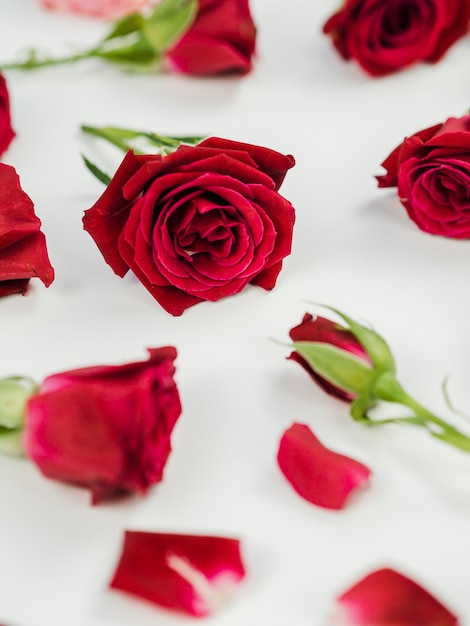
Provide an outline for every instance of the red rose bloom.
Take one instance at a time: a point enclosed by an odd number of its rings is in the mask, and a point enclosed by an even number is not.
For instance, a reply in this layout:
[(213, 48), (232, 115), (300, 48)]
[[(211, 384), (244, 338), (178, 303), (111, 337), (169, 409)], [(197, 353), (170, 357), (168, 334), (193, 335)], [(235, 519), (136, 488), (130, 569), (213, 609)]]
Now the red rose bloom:
[(225, 73), (246, 73), (250, 71), (252, 57), (255, 51), (256, 29), (250, 11), (248, 0), (199, 0), (197, 14), (194, 22), (181, 39), (165, 53), (166, 60), (172, 69), (183, 73), (199, 75), (207, 75)]
[(15, 135), (11, 125), (10, 108), (10, 100), (6, 81), (3, 75), (0, 74), (0, 156), (5, 152)]
[(47, 287), (53, 282), (54, 272), (48, 257), (45, 238), (40, 229), (41, 223), (34, 212), (34, 206), (30, 198), (21, 188), (19, 178), (14, 168), (0, 162), (0, 297), (13, 294), (26, 292), (30, 278), (38, 276)]
[(465, 239), (470, 237), (470, 114), (459, 118), (450, 118), (444, 123), (423, 130), (405, 139), (387, 158), (382, 165), (387, 171), (386, 175), (376, 176), (380, 187), (398, 187), (398, 195), (409, 216), (421, 230), (433, 234), (456, 238)]
[(27, 402), (24, 436), (24, 446), (27, 454), (46, 477), (77, 484), (92, 489), (93, 504), (127, 492), (145, 493), (148, 487), (162, 480), (164, 467), (171, 449), (170, 436), (181, 411), (179, 395), (173, 378), (176, 350), (172, 347), (150, 349), (148, 361), (132, 363), (119, 366), (101, 366), (78, 369), (49, 376), (45, 379), (36, 395)]
[(106, 261), (118, 275), (124, 276), (130, 268), (158, 302), (173, 315), (180, 315), (187, 308), (201, 301), (214, 301), (239, 292), (250, 282), (269, 290), (273, 288), (285, 257), (290, 253), (295, 209), (277, 192), (288, 169), (294, 165), (294, 158), (266, 148), (212, 137), (195, 146), (182, 146), (168, 156), (127, 154), (105, 192), (92, 208), (85, 212), (84, 227), (94, 239)]
[(455, 41), (468, 33), (470, 17), (470, 0), (346, 0), (341, 9), (328, 19), (323, 28), (324, 33), (330, 35), (336, 48), (344, 59), (355, 59), (364, 70), (373, 76), (384, 76), (420, 61), (437, 62)]

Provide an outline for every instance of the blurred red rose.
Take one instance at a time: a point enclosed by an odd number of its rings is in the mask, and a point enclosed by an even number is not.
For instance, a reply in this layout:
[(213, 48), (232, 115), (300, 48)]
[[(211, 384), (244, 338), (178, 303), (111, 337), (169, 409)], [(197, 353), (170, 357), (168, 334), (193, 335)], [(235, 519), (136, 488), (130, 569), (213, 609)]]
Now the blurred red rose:
[(149, 0), (40, 0), (42, 5), (49, 9), (57, 9), (95, 17), (108, 18), (117, 18), (131, 13), (136, 12), (149, 5)]
[(387, 171), (386, 175), (376, 176), (380, 187), (398, 187), (398, 195), (409, 216), (421, 230), (433, 234), (462, 239), (470, 239), (470, 114), (459, 118), (450, 118), (445, 122), (418, 132), (407, 138), (395, 148), (382, 164)]
[(200, 75), (207, 75), (225, 73), (246, 73), (250, 71), (255, 50), (256, 30), (250, 11), (248, 0), (199, 0), (197, 14), (194, 22), (184, 36), (164, 54), (170, 69), (189, 74)]
[(470, 17), (470, 0), (346, 0), (341, 8), (329, 18), (322, 30), (331, 37), (334, 45), (345, 60), (355, 59), (362, 68), (372, 76), (380, 76), (392, 73), (420, 61), (437, 62), (454, 43), (468, 32)]
[(285, 257), (290, 254), (295, 209), (277, 192), (286, 174), (294, 164), (293, 158), (263, 147), (212, 137), (195, 146), (182, 146), (167, 156), (128, 153), (102, 196), (84, 215), (84, 227), (95, 241), (106, 261), (119, 276), (124, 276), (130, 268), (156, 300), (171, 314), (179, 315), (190, 306), (203, 301), (214, 301), (239, 292), (250, 283), (268, 290), (273, 288)]
[(27, 454), (46, 477), (77, 484), (91, 489), (93, 504), (129, 492), (145, 493), (148, 487), (162, 480), (164, 467), (171, 449), (170, 436), (181, 411), (179, 395), (173, 376), (176, 351), (172, 346), (149, 350), (149, 360), (117, 366), (98, 366), (57, 373), (46, 378), (35, 395), (27, 403), (24, 433), (24, 446)]
[(13, 294), (26, 292), (30, 278), (37, 277), (48, 287), (54, 279), (54, 272), (48, 257), (45, 238), (40, 229), (41, 223), (35, 214), (33, 204), (30, 198), (21, 188), (19, 178), (14, 168), (0, 162), (0, 204), (2, 208), (0, 215), (0, 297)]
[(6, 151), (15, 135), (11, 125), (10, 104), (10, 100), (6, 80), (4, 76), (0, 73), (0, 156)]

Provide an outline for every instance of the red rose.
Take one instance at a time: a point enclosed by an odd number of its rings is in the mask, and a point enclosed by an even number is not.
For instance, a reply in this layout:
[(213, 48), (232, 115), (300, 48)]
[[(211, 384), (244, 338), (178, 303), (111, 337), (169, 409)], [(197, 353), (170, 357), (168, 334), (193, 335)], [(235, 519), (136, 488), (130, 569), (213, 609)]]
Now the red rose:
[(255, 50), (256, 30), (250, 11), (248, 0), (198, 0), (198, 11), (194, 22), (184, 36), (166, 52), (165, 56), (171, 68), (187, 74), (206, 75), (234, 72), (241, 73), (248, 73), (251, 68), (251, 60)]
[(53, 280), (55, 274), (48, 257), (45, 238), (40, 229), (41, 224), (34, 212), (34, 206), (28, 195), (21, 189), (19, 178), (14, 168), (0, 162), (0, 205), (2, 209), (0, 213), (0, 297), (17, 293), (25, 293), (27, 289), (30, 278), (38, 276), (47, 287)]
[[(318, 342), (335, 347), (356, 357), (369, 366), (372, 361), (364, 348), (352, 332), (339, 324), (329, 319), (318, 316), (314, 317), (306, 312), (301, 323), (290, 330), (289, 335), (293, 342)], [(357, 394), (338, 387), (316, 371), (298, 351), (293, 351), (287, 358), (300, 364), (320, 387), (329, 394), (339, 399), (349, 402), (353, 400)]]
[(98, 366), (63, 372), (47, 377), (36, 394), (27, 402), (24, 436), (24, 446), (27, 454), (47, 477), (91, 488), (93, 504), (127, 492), (145, 493), (149, 486), (162, 480), (163, 470), (171, 449), (170, 436), (181, 411), (179, 395), (173, 378), (176, 350), (172, 347), (150, 349), (148, 361), (115, 366)]
[(421, 230), (430, 233), (455, 238), (465, 239), (470, 237), (470, 115), (459, 118), (450, 118), (444, 123), (423, 130), (405, 139), (387, 158), (382, 165), (387, 171), (386, 175), (376, 176), (380, 187), (398, 187), (398, 195), (409, 216)]
[(470, 0), (345, 0), (342, 8), (328, 19), (323, 28), (323, 32), (330, 35), (336, 48), (344, 59), (355, 59), (364, 70), (373, 76), (382, 76), (396, 71), (420, 61), (437, 62), (455, 41), (468, 33), (470, 17)]
[(6, 80), (3, 75), (0, 74), (0, 156), (5, 152), (15, 135), (11, 125), (10, 108), (10, 103)]
[(195, 146), (182, 146), (168, 156), (127, 154), (105, 192), (92, 208), (85, 212), (84, 227), (94, 239), (106, 261), (119, 276), (124, 276), (130, 268), (158, 302), (172, 315), (181, 315), (186, 308), (203, 301), (214, 301), (239, 292), (250, 282), (269, 290), (273, 288), (285, 257), (290, 253), (295, 209), (277, 192), (288, 169), (294, 165), (294, 158), (266, 148), (212, 137)]

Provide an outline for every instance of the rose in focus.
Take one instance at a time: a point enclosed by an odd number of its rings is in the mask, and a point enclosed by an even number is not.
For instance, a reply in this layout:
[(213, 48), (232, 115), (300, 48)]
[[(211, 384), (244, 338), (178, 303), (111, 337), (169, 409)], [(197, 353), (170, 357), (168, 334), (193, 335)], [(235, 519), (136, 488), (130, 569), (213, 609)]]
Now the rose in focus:
[(324, 33), (329, 35), (341, 56), (346, 60), (353, 59), (367, 72), (373, 76), (381, 76), (392, 73), (421, 61), (436, 63), (456, 41), (468, 33), (470, 18), (470, 0), (345, 0), (343, 6), (327, 20), (323, 28)]
[(10, 105), (10, 101), (8, 89), (5, 77), (0, 73), (0, 157), (6, 151), (15, 135), (11, 124)]
[(397, 187), (399, 198), (410, 218), (422, 230), (429, 233), (453, 238), (466, 239), (470, 237), (470, 114), (459, 118), (450, 118), (445, 122), (423, 130), (405, 139), (385, 160), (382, 165), (386, 170), (386, 175), (377, 176), (379, 187)]
[(121, 17), (128, 14), (139, 11), (149, 5), (149, 0), (40, 0), (42, 5), (46, 8), (67, 11), (90, 16), (110, 19)]
[(47, 377), (27, 403), (23, 437), (25, 452), (46, 477), (87, 487), (91, 490), (93, 504), (130, 492), (145, 493), (149, 486), (162, 480), (164, 467), (171, 449), (170, 436), (182, 409), (174, 377), (176, 350), (172, 347), (149, 349), (149, 360), (122, 365), (96, 366), (58, 373)]
[(250, 11), (248, 0), (199, 0), (196, 18), (189, 29), (165, 54), (166, 61), (169, 68), (179, 72), (196, 75), (209, 75), (225, 73), (246, 73), (251, 70), (252, 60), (255, 51), (256, 29)]
[(44, 234), (40, 231), (41, 223), (35, 214), (33, 203), (27, 194), (22, 190), (18, 175), (13, 167), (0, 162), (0, 297), (19, 293), (24, 294), (27, 289), (31, 278), (37, 277), (48, 287), (54, 279), (54, 271), (49, 261)]
[[(327, 318), (306, 313), (301, 323), (290, 330), (289, 335), (293, 342), (321, 343), (340, 349), (363, 361), (365, 365), (369, 366), (371, 362), (364, 348), (352, 332), (336, 322)], [(339, 399), (350, 402), (358, 395), (352, 390), (344, 387), (340, 387), (331, 382), (316, 370), (314, 366), (299, 352), (294, 350), (287, 358), (300, 364), (320, 387), (329, 394)]]
[(269, 290), (274, 287), (284, 259), (291, 251), (294, 209), (278, 192), (286, 173), (294, 164), (294, 158), (263, 147), (212, 137), (194, 146), (182, 146), (167, 156), (127, 154), (102, 196), (85, 214), (83, 220), (85, 230), (91, 235), (106, 261), (119, 276), (124, 276), (130, 268), (160, 305), (173, 315), (181, 315), (188, 307), (203, 301), (214, 301), (238, 293), (250, 283)]

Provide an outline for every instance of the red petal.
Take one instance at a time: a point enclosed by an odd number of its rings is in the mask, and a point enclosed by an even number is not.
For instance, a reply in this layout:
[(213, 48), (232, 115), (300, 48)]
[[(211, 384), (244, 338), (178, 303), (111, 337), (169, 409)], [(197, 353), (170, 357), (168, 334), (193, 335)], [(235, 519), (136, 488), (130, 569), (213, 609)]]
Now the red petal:
[(245, 573), (240, 554), (240, 543), (237, 539), (221, 537), (171, 534), (133, 531), (126, 531), (122, 553), (110, 586), (144, 598), (158, 605), (194, 615), (203, 616), (211, 613), (227, 600), (233, 587), (243, 579)]
[(458, 626), (458, 621), (456, 617), (427, 591), (415, 582), (396, 571), (388, 568), (384, 568), (371, 573), (361, 580), (340, 596), (337, 600), (346, 623), (367, 626)]
[(365, 465), (353, 459), (329, 450), (319, 441), (307, 425), (295, 423), (285, 431), (281, 439), (277, 457), (279, 466), (284, 475), (301, 497), (318, 506), (338, 510), (344, 507), (348, 496), (368, 479), (371, 472)]

